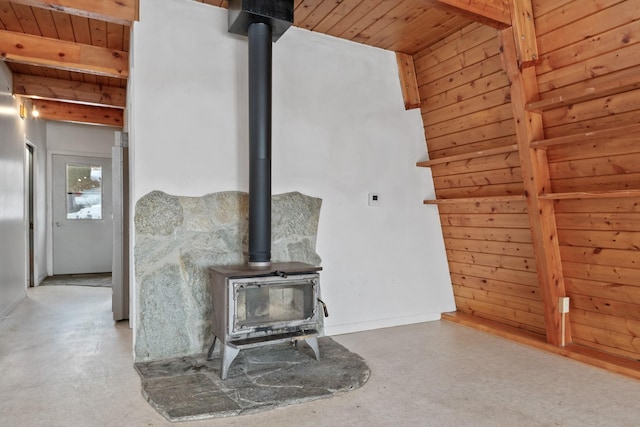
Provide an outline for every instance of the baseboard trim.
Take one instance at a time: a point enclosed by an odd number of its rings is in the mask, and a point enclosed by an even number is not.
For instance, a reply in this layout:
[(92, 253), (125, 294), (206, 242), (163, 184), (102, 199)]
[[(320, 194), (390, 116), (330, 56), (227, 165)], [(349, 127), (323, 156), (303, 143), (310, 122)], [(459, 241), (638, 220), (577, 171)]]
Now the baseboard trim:
[(623, 358), (576, 344), (571, 344), (564, 347), (557, 347), (546, 342), (545, 337), (537, 334), (474, 316), (467, 313), (455, 312), (453, 313), (443, 313), (442, 320), (455, 323), (514, 341), (529, 346), (562, 356), (604, 369), (608, 371), (640, 380), (640, 361)]
[(26, 297), (26, 290), (23, 290), (22, 294), (15, 300), (11, 303), (3, 310), (0, 313), (0, 321), (4, 320)]
[(332, 336), (365, 331), (413, 324), (440, 320), (441, 316), (441, 313), (428, 313), (418, 315), (384, 319), (378, 319), (374, 320), (337, 325), (324, 325), (324, 335)]

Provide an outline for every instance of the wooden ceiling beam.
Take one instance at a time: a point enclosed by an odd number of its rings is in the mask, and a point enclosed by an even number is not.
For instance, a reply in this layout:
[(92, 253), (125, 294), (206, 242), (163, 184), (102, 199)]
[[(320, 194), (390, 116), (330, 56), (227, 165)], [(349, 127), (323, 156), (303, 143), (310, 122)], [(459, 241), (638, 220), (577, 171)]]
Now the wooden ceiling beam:
[(122, 108), (126, 108), (126, 89), (124, 88), (59, 79), (37, 76), (21, 74), (13, 74), (13, 94), (25, 97), (38, 99), (57, 100), (90, 105)]
[(0, 59), (33, 65), (44, 66), (60, 69), (119, 78), (128, 78), (129, 54), (123, 51), (60, 40), (3, 30), (0, 30)]
[(511, 26), (511, 13), (509, 0), (427, 0), (435, 7), (492, 27), (499, 29), (503, 29)]
[(10, 0), (14, 3), (61, 12), (73, 15), (115, 23), (123, 25), (131, 26), (133, 22), (138, 19), (138, 10), (139, 4), (138, 0), (38, 0)]
[(124, 118), (122, 109), (85, 105), (37, 99), (32, 99), (33, 107), (39, 112), (39, 118), (47, 120), (80, 123), (111, 126), (122, 128)]
[(538, 61), (539, 55), (537, 45), (537, 38), (535, 29), (533, 12), (531, 0), (512, 0), (510, 3), (514, 35), (516, 44), (518, 64), (520, 68), (533, 66)]
[(406, 110), (418, 108), (421, 106), (421, 102), (414, 63), (413, 56), (404, 53), (396, 52), (396, 56), (401, 87)]

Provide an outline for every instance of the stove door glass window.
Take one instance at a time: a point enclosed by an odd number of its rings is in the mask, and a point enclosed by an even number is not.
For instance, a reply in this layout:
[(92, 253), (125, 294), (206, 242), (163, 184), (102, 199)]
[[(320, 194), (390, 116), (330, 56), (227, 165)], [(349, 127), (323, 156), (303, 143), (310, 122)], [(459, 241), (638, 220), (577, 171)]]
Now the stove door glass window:
[(269, 327), (287, 322), (302, 321), (313, 316), (315, 298), (314, 293), (314, 284), (311, 280), (302, 282), (274, 283), (268, 285), (252, 283), (243, 285), (236, 290), (236, 307), (237, 325), (242, 328)]

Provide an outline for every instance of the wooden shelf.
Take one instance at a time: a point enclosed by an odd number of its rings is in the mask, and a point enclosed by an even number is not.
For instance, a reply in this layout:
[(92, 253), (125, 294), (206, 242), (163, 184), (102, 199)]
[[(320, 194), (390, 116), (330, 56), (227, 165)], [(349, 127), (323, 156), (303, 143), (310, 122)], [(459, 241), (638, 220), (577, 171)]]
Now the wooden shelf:
[(507, 196), (490, 196), (482, 197), (462, 198), (440, 199), (428, 200), (424, 200), (423, 203), (427, 205), (441, 205), (450, 204), (473, 203), (479, 203), (502, 202), (523, 201), (527, 200), (524, 195), (509, 195)]
[(583, 90), (582, 93), (568, 97), (558, 96), (526, 104), (525, 109), (530, 112), (542, 112), (556, 108), (568, 106), (574, 104), (621, 93), (640, 88), (640, 82), (636, 75), (631, 75), (622, 79), (611, 82), (602, 83), (600, 86), (588, 87)]
[(423, 161), (415, 164), (419, 167), (430, 167), (438, 164), (449, 163), (451, 162), (489, 156), (499, 154), (514, 152), (518, 151), (518, 148), (516, 144), (511, 145), (497, 148), (474, 152), (450, 156), (440, 158), (431, 160)]
[(533, 148), (547, 148), (553, 146), (582, 142), (595, 139), (604, 139), (617, 137), (627, 135), (640, 134), (640, 124), (635, 124), (633, 125), (625, 126), (609, 129), (591, 131), (559, 137), (535, 141), (531, 142), (530, 146)]
[(621, 190), (603, 191), (581, 192), (555, 193), (543, 194), (539, 196), (539, 199), (548, 200), (558, 200), (581, 199), (591, 199), (614, 198), (636, 197), (640, 197), (640, 189), (638, 190)]
[[(602, 191), (580, 192), (556, 193), (551, 193), (539, 195), (538, 198), (542, 200), (564, 200), (587, 199), (622, 198), (640, 197), (640, 189), (634, 189), (630, 190), (620, 190)], [(453, 204), (476, 203), (505, 202), (510, 202), (525, 201), (527, 196), (521, 195), (505, 195), (503, 196), (491, 196), (463, 198), (435, 199), (424, 200), (422, 204), (429, 205), (442, 205)]]

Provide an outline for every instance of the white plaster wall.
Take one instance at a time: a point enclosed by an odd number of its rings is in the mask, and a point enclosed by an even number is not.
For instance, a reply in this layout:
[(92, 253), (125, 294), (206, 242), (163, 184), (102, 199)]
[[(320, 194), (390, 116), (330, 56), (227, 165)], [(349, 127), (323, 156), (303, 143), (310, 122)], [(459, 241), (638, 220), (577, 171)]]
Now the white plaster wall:
[[(323, 260), (322, 291), (331, 315), (325, 322), (326, 333), (333, 334), (439, 319), (441, 312), (455, 310), (437, 208), (421, 204), (423, 199), (434, 196), (431, 178), (426, 170), (416, 168), (415, 163), (426, 155), (420, 112), (404, 110), (394, 53), (292, 28), (274, 46), (273, 161), (273, 193), (296, 190), (323, 199), (317, 249)], [(227, 34), (227, 11), (187, 0), (141, 0), (141, 19), (134, 27), (130, 136), (132, 156), (132, 197), (134, 202), (149, 191), (159, 190), (178, 195), (196, 196), (219, 191), (248, 189), (247, 73), (247, 39)], [(381, 207), (367, 206), (368, 192), (381, 193)]]
[[(32, 118), (20, 119), (19, 114), (20, 99), (15, 99), (11, 96), (12, 88), (12, 76), (5, 64), (0, 61), (0, 320), (10, 313), (26, 295), (27, 248), (27, 222), (25, 206), (25, 142), (28, 138), (36, 148), (36, 163), (35, 167), (36, 183), (36, 192), (41, 189), (41, 178), (45, 173), (40, 157), (46, 153), (45, 142), (46, 132), (43, 122)], [(38, 204), (39, 194), (36, 194), (36, 262), (45, 258), (38, 237), (44, 228), (44, 204)]]
[(50, 152), (54, 154), (59, 153), (71, 154), (104, 156), (111, 157), (111, 149), (114, 145), (116, 131), (121, 131), (120, 128), (107, 127), (61, 122), (47, 122), (47, 147)]

